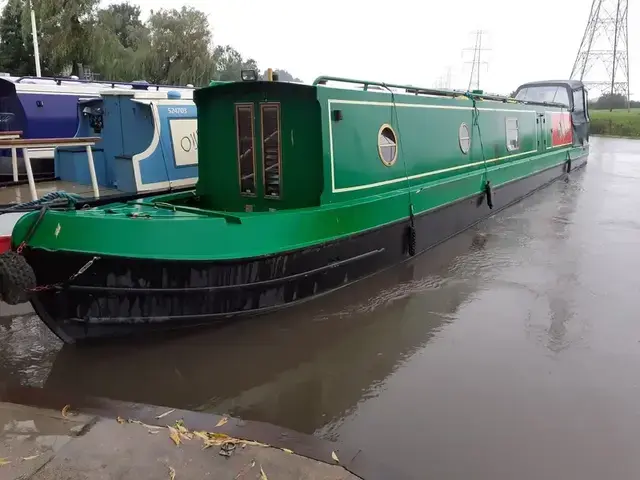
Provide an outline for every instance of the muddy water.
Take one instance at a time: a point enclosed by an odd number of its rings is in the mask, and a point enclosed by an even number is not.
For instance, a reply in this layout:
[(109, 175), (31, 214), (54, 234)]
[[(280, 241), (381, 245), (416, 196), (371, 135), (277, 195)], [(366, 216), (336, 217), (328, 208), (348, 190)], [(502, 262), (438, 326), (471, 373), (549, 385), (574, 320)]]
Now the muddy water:
[(0, 307), (0, 376), (30, 384), (126, 400), (227, 413), (248, 419), (261, 420), (348, 443), (392, 465), (411, 478), (465, 479), (636, 478), (640, 473), (640, 457), (637, 453), (640, 428), (640, 250), (640, 141), (593, 138), (590, 165), (463, 234), (404, 265), (319, 300), (287, 312), (208, 331), (199, 331), (156, 343), (78, 349), (62, 347), (29, 313), (14, 315), (5, 304)]

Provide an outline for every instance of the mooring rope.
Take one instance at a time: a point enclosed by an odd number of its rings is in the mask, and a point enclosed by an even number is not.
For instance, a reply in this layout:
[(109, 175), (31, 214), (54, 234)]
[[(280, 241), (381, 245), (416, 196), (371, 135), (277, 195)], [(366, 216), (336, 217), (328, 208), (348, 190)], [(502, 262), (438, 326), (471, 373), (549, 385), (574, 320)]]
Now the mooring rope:
[(46, 205), (50, 205), (60, 200), (65, 200), (65, 202), (60, 204), (61, 206), (74, 207), (79, 202), (85, 200), (84, 198), (76, 194), (70, 193), (63, 191), (53, 191), (55, 192), (50, 192), (42, 196), (41, 198), (27, 202), (11, 205), (0, 209), (0, 215), (6, 213), (28, 212), (37, 210)]
[(473, 148), (473, 137), (474, 127), (477, 127), (483, 163), (485, 180), (483, 188), (483, 192), (486, 196), (488, 205), (491, 210), (493, 206), (491, 186), (488, 171), (487, 161), (484, 148), (479, 120), (479, 110), (477, 106), (477, 100), (474, 94), (466, 91), (464, 95), (472, 101), (473, 109), (473, 114), (471, 138), (471, 145), (470, 152)]
[[(392, 89), (388, 87), (385, 83), (380, 84), (391, 93), (392, 105), (392, 109), (395, 120), (398, 136), (396, 140), (397, 144), (396, 148), (400, 150), (396, 153), (401, 156), (404, 169), (405, 178), (408, 190), (409, 216), (410, 223), (409, 230), (409, 241), (408, 245), (409, 249), (409, 253), (412, 257), (416, 252), (416, 232), (414, 214), (414, 207), (412, 193), (412, 186), (403, 149), (402, 134), (399, 122), (399, 117), (397, 112), (397, 108), (395, 94)], [(395, 123), (391, 117), (391, 124)]]

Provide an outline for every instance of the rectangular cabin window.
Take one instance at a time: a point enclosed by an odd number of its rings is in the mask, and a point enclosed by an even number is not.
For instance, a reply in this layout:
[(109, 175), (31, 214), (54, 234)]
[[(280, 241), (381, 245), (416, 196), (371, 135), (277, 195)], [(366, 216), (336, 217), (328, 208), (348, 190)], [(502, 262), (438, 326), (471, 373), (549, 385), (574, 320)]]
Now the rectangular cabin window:
[(254, 196), (256, 193), (255, 170), (254, 125), (254, 109), (253, 104), (236, 104), (236, 124), (237, 146), (240, 188), (241, 195)]
[(533, 86), (520, 90), (517, 94), (515, 98), (524, 101), (546, 103), (560, 103), (569, 106), (569, 95), (566, 88), (562, 86)]
[(506, 118), (506, 135), (507, 151), (513, 151), (518, 150), (520, 146), (519, 139), (519, 127), (517, 118)]
[(589, 102), (588, 95), (588, 91), (586, 90), (581, 90), (583, 93), (584, 102), (585, 110), (584, 115), (585, 113), (585, 119), (588, 121), (590, 121), (588, 109)]
[(280, 118), (280, 104), (261, 104), (262, 145), (263, 175), (264, 193), (265, 197), (274, 198), (279, 198), (281, 194), (281, 151)]
[(582, 89), (578, 89), (573, 91), (574, 112), (583, 112), (584, 110), (584, 104), (583, 93)]

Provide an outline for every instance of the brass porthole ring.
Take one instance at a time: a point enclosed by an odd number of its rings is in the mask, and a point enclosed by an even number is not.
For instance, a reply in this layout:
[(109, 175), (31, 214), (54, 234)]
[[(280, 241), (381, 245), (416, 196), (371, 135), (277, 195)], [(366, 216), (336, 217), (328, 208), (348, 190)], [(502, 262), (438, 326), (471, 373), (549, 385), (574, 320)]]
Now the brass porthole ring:
[(378, 154), (383, 164), (388, 167), (392, 166), (397, 161), (398, 153), (398, 145), (396, 132), (394, 130), (389, 124), (383, 124), (380, 128), (378, 134)]

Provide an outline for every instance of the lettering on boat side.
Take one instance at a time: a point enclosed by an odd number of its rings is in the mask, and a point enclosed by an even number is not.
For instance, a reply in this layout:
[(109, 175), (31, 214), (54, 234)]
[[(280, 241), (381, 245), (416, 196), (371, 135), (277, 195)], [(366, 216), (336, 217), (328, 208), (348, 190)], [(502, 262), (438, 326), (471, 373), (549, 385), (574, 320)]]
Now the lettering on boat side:
[(169, 114), (186, 114), (188, 113), (188, 109), (185, 107), (168, 107), (167, 110)]
[(177, 119), (173, 118), (169, 120), (169, 124), (175, 162), (176, 166), (185, 166), (196, 165), (198, 160), (198, 153), (197, 118), (185, 118)]

